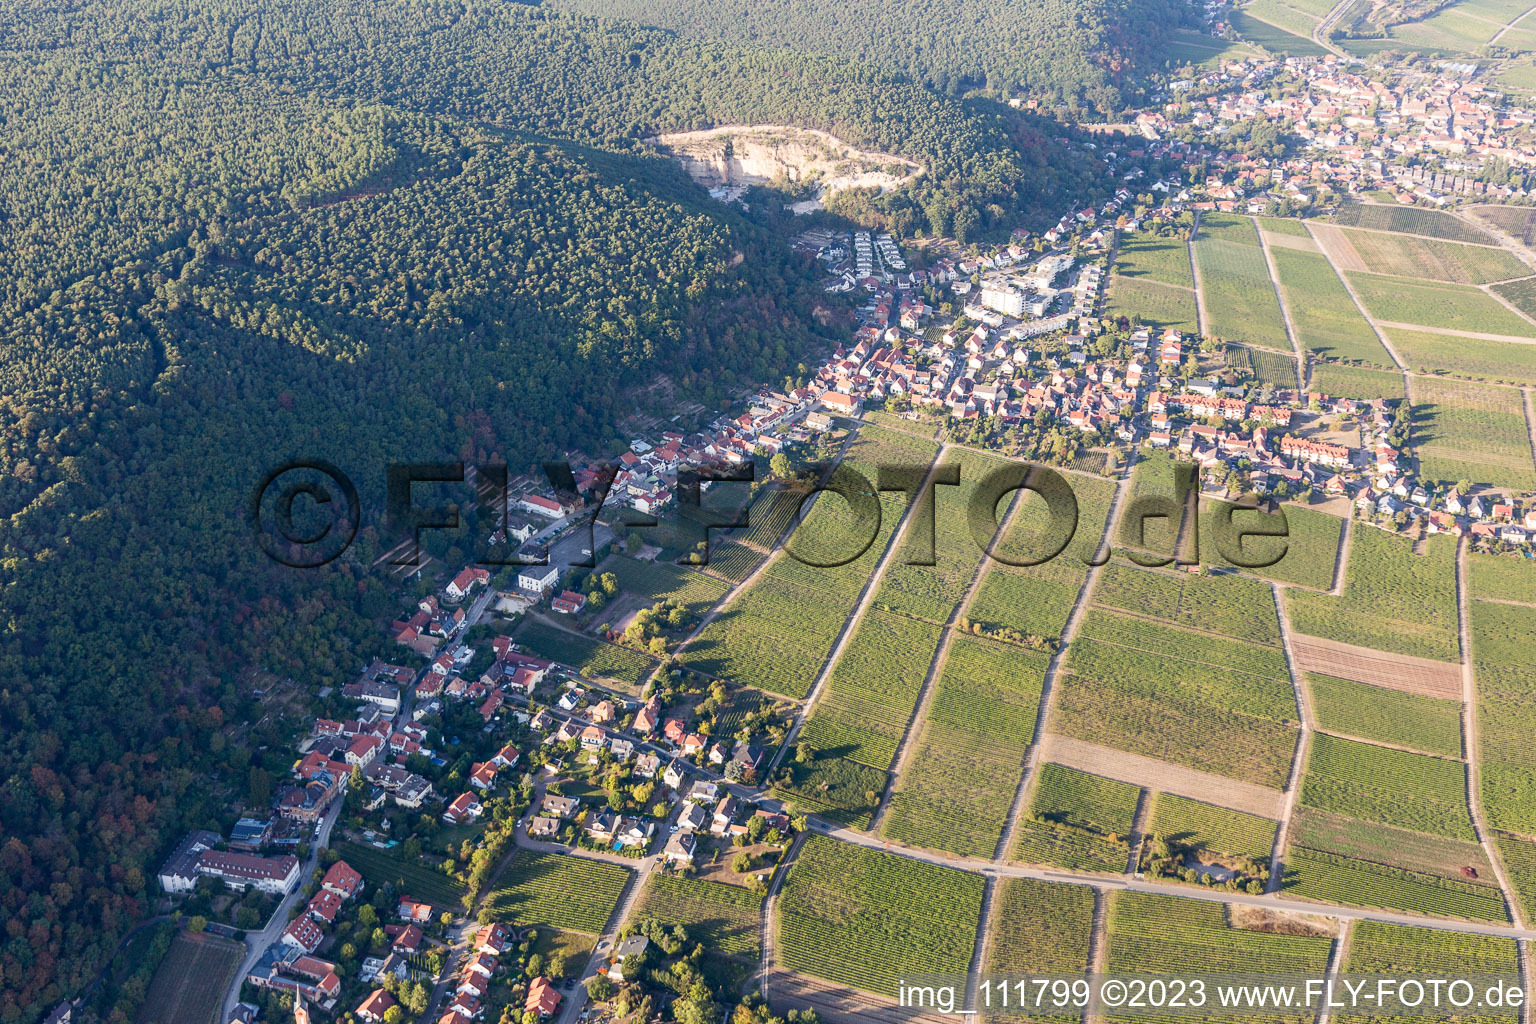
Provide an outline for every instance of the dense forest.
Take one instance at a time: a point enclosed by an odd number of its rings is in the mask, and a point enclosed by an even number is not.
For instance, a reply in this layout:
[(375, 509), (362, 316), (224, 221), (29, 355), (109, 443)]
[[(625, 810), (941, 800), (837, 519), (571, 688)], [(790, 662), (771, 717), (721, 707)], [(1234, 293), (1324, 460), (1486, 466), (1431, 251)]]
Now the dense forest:
[(1158, 65), (1168, 32), (1178, 24), (1187, 5), (1171, 0), (702, 0), (544, 0), (562, 9), (634, 20), (706, 38), (739, 43), (762, 43), (830, 54), (897, 68), (945, 92), (982, 87), (1000, 95), (1033, 97), (1050, 107), (1080, 108), (1100, 117), (1121, 110), (1136, 70)]
[(1055, 219), (1064, 201), (1105, 188), (1101, 167), (1055, 140), (1051, 126), (842, 59), (740, 48), (510, 3), (436, 0), (126, 0), (110, 3), (32, 1), (0, 10), (0, 17), (0, 574), (0, 915), (0, 1023), (26, 1022), (86, 985), (131, 923), (145, 913), (157, 862), (182, 828), (215, 821), (254, 763), (281, 771), (284, 749), (260, 749), (246, 671), (258, 667), (312, 689), (345, 680), (383, 639), (376, 620), (395, 609), (382, 575), (368, 569), (381, 540), (371, 522), (346, 558), (299, 573), (264, 559), (244, 513), (260, 476), (290, 457), (327, 458), (354, 476), (367, 508), (380, 508), (387, 461), (499, 456), (519, 468), (567, 448), (609, 449), (638, 382), (666, 374), (678, 393), (716, 403), (741, 385), (779, 379), (822, 340), (813, 336), (814, 270), (789, 252), (778, 229), (715, 202), (641, 140), (654, 132), (740, 122), (798, 123), (925, 163), (920, 189), (857, 198), (858, 213), (901, 229), (998, 230)]

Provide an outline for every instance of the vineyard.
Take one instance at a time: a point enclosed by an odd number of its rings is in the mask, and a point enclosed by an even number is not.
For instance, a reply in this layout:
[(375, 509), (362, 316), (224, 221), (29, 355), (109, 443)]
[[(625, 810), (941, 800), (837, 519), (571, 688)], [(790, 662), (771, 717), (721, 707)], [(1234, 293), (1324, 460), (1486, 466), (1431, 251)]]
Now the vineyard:
[(811, 835), (791, 868), (778, 900), (777, 944), (780, 966), (867, 991), (894, 996), (899, 978), (922, 973), (966, 973), (971, 960), (979, 924), (984, 881), (980, 876), (838, 842), (827, 837)]
[(1294, 218), (1270, 217), (1257, 217), (1257, 221), (1261, 230), (1268, 234), (1310, 239), (1310, 235), (1304, 222)]
[(1249, 218), (1207, 213), (1203, 215), (1193, 245), (1194, 257), (1200, 267), (1201, 287), (1210, 333), (1224, 340), (1245, 342), (1253, 345), (1289, 352), (1292, 346), (1285, 332), (1283, 318), (1255, 227)]
[(1368, 312), (1378, 320), (1412, 325), (1522, 337), (1536, 336), (1536, 327), (1488, 295), (1474, 287), (1427, 282), (1420, 279), (1347, 272), (1349, 280)]
[[(1119, 976), (1190, 973), (1237, 973), (1257, 975), (1297, 974), (1320, 977), (1325, 971), (1331, 947), (1330, 938), (1307, 935), (1289, 935), (1247, 930), (1230, 925), (1222, 904), (1131, 892), (1117, 892), (1110, 895), (1105, 973)], [(1163, 1018), (1138, 1015), (1127, 1017), (1105, 1016), (1105, 1021), (1132, 1021), (1142, 1024), (1155, 1020), (1191, 1021), (1216, 1018), (1181, 1016)], [(1304, 1018), (1254, 1015), (1245, 1020), (1313, 1019), (1310, 1011)]]
[(1465, 797), (1466, 767), (1460, 762), (1320, 734), (1314, 735), (1300, 796), (1303, 805), (1365, 820), (1467, 841), (1475, 839)]
[(1310, 383), (1312, 390), (1328, 394), (1359, 399), (1383, 398), (1397, 400), (1403, 399), (1406, 394), (1404, 379), (1400, 372), (1362, 368), (1333, 363), (1314, 363), (1311, 368)]
[(1224, 357), (1226, 364), (1236, 370), (1251, 372), (1255, 380), (1261, 383), (1283, 388), (1299, 388), (1298, 366), (1294, 355), (1273, 350), (1248, 346), (1230, 342), (1224, 346)]
[(1415, 383), (1414, 432), (1423, 477), (1451, 483), (1462, 479), (1521, 490), (1536, 488), (1536, 468), (1521, 393), (1511, 388), (1421, 378)]
[(1271, 855), (1277, 823), (1271, 820), (1161, 792), (1155, 797), (1147, 831), (1178, 845), (1198, 848), (1213, 855), (1251, 858), (1264, 861)]
[(863, 616), (834, 667), (822, 695), (800, 734), (801, 741), (815, 747), (819, 754), (845, 757), (882, 771), (889, 768), (913, 712), (942, 631), (940, 625), (873, 608)]
[(1353, 906), (1371, 907), (1429, 915), (1504, 922), (1508, 919), (1501, 893), (1495, 887), (1466, 883), (1368, 861), (1293, 846), (1286, 852), (1283, 889), (1288, 895)]
[(994, 551), (998, 557), (981, 583), (968, 608), (968, 616), (976, 622), (1013, 629), (1022, 634), (1054, 639), (1061, 634), (1087, 574), (1087, 564), (1102, 541), (1114, 488), (1111, 482), (1073, 475), (1070, 481), (1078, 503), (1078, 524), (1073, 539), (1057, 557), (1036, 566), (1011, 566), (1000, 559), (1018, 560), (1041, 556), (1047, 527), (1046, 502), (1038, 495), (1028, 492)]
[(1472, 553), (1468, 555), (1469, 578), (1468, 583), (1469, 593), (1472, 598), (1522, 602), (1536, 605), (1536, 568), (1528, 559)]
[(394, 885), (398, 893), (411, 896), (447, 910), (456, 910), (460, 907), (465, 890), (462, 884), (418, 860), (402, 860), (399, 846), (388, 852), (369, 845), (344, 840), (334, 843), (334, 849), (351, 866), (359, 872), (370, 886)]
[(1049, 863), (1077, 870), (1124, 872), (1129, 855), (1129, 837), (1140, 792), (1137, 786), (1103, 778), (1052, 763), (1041, 764), (1027, 816), (1020, 820), (1011, 859), (1028, 863)]
[(156, 970), (147, 990), (138, 1020), (155, 1024), (218, 1024), (225, 994), (245, 951), (241, 944), (210, 934), (191, 934), (185, 931), (177, 931), (165, 956)]
[[(982, 968), (985, 973), (1031, 975), (1074, 974), (1087, 970), (1094, 901), (1093, 891), (1088, 887), (1022, 878), (1000, 879), (994, 894), (986, 961)], [(1032, 1018), (995, 1009), (983, 1017), (990, 1021), (1024, 1021)], [(1055, 1020), (1049, 1017), (1033, 1019)]]
[(1340, 597), (1296, 591), (1287, 596), (1287, 606), (1296, 632), (1401, 654), (1451, 661), (1459, 658), (1458, 625), (1455, 591), (1455, 540), (1446, 536), (1430, 537), (1425, 555), (1414, 555), (1411, 541), (1376, 529), (1355, 530), (1343, 593)]
[(1103, 568), (1093, 595), (1097, 605), (1153, 617), (1186, 628), (1211, 632), (1256, 644), (1276, 646), (1280, 643), (1280, 627), (1272, 592), (1266, 584), (1237, 575), (1214, 575), (1198, 576), (1170, 571), (1141, 569), (1122, 563), (1110, 563)]
[[(895, 492), (877, 496), (872, 491), (878, 466), (930, 461), (938, 446), (906, 434), (866, 424), (834, 477), (835, 485), (850, 488), (857, 507), (839, 493), (822, 493), (786, 543), (787, 553), (777, 555), (754, 582), (701, 631), (686, 651), (687, 661), (700, 670), (772, 693), (798, 697), (806, 695), (865, 583), (879, 561), (904, 508), (905, 497)], [(863, 547), (862, 553), (841, 564), (827, 565), (845, 560)], [(880, 522), (871, 539), (871, 528), (877, 515)]]
[(1532, 753), (1531, 737), (1536, 734), (1536, 692), (1531, 685), (1531, 652), (1536, 649), (1536, 608), (1474, 601), (1470, 607), (1471, 645), (1475, 673), (1482, 800), (1485, 814), (1492, 826), (1525, 834), (1536, 834), (1536, 756)]
[[(1509, 939), (1361, 920), (1354, 928), (1344, 966), (1346, 973), (1404, 978), (1450, 978), (1484, 974), (1503, 976), (1507, 985), (1521, 986), (1516, 942)], [(1335, 1018), (1342, 1024), (1406, 1024), (1430, 1019), (1421, 1013), (1399, 1015), (1343, 1014)], [(1512, 1019), (1506, 1011), (1489, 1014), (1456, 1014), (1456, 1024), (1491, 1024)]]
[(1332, 221), (1341, 225), (1430, 236), (1454, 241), (1495, 244), (1495, 239), (1484, 231), (1448, 214), (1432, 210), (1408, 207), (1366, 204), (1348, 204), (1340, 207)]
[(1536, 346), (1515, 342), (1503, 342), (1466, 336), (1431, 333), (1391, 327), (1386, 333), (1408, 366), (1424, 371), (1445, 372), (1457, 377), (1524, 384), (1536, 384)]
[(568, 665), (590, 678), (608, 678), (629, 686), (641, 686), (657, 664), (649, 657), (637, 651), (558, 627), (529, 614), (513, 635), (514, 640), (535, 655)]
[[(1244, 560), (1256, 561), (1279, 557), (1272, 565), (1262, 568), (1241, 568), (1236, 570), (1245, 574), (1320, 590), (1330, 589), (1339, 552), (1343, 523), (1339, 517), (1293, 505), (1284, 505), (1287, 535), (1283, 538), (1250, 537), (1241, 541)], [(1201, 520), (1200, 553), (1203, 564), (1221, 566), (1226, 564), (1217, 546), (1215, 516), (1222, 507), (1230, 507), (1228, 503), (1212, 499), (1205, 502)], [(1232, 514), (1231, 523), (1235, 530), (1251, 529), (1269, 515), (1258, 510), (1239, 509)]]
[(1305, 678), (1311, 694), (1314, 714), (1319, 728), (1325, 731), (1411, 748), (1426, 753), (1454, 757), (1462, 756), (1461, 703), (1456, 701), (1426, 697), (1320, 674), (1308, 673)]
[(684, 925), (692, 942), (701, 942), (710, 949), (726, 955), (756, 960), (760, 957), (760, 922), (762, 897), (742, 887), (695, 879), (683, 878), (657, 871), (651, 874), (632, 915), (632, 920), (639, 921), (652, 918), (668, 925), (679, 924)]
[(990, 857), (996, 848), (1021, 775), (1025, 750), (1033, 733), (1044, 674), (1050, 657), (1046, 654), (957, 632), (952, 638), (944, 667), (936, 683), (916, 752), (900, 778), (882, 823), (882, 834), (902, 842), (970, 856)]
[(1440, 239), (1346, 229), (1349, 244), (1364, 264), (1364, 269), (1372, 273), (1420, 278), (1451, 283), (1477, 285), (1526, 276), (1531, 272), (1517, 258), (1502, 249), (1462, 244)]
[(1327, 259), (1320, 254), (1273, 246), (1270, 250), (1298, 339), (1305, 348), (1323, 359), (1358, 362), (1391, 368), (1393, 361), (1370, 325), (1365, 319)]
[(1095, 609), (1089, 613), (1069, 655), (1070, 676), (1063, 681), (1054, 732), (1265, 786), (1282, 788), (1295, 744), (1297, 715), (1283, 655), (1278, 649), (1255, 646)]
[(1529, 922), (1536, 921), (1536, 842), (1502, 832), (1494, 831), (1493, 838), (1525, 920)]
[(520, 926), (541, 925), (594, 935), (601, 934), (618, 903), (631, 874), (626, 868), (585, 858), (519, 849), (499, 878), (499, 885), (485, 897), (484, 906), (495, 920), (512, 922)]
[[(968, 452), (946, 455), (939, 472), (951, 466), (959, 470), (959, 485), (934, 485), (931, 547), (927, 523), (914, 512), (875, 595), (874, 602), (892, 610), (942, 623), (963, 597), (985, 553), (971, 533), (968, 513), (972, 499), (990, 472), (1006, 467), (1005, 461)], [(1007, 508), (1013, 496), (1007, 494), (1000, 503), (998, 514)], [(930, 560), (934, 565), (911, 564)]]

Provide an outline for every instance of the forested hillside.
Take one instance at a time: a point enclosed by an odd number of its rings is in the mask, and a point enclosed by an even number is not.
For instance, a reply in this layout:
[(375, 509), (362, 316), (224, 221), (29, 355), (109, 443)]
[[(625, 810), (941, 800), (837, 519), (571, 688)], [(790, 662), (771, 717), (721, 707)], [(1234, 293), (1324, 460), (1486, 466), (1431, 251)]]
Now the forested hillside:
[(1092, 117), (1120, 111), (1135, 71), (1155, 66), (1162, 60), (1162, 47), (1189, 7), (1178, 0), (544, 0), (548, 5), (589, 14), (630, 19), (701, 37), (737, 43), (765, 44), (840, 56), (899, 69), (944, 91), (979, 88), (1037, 99), (1048, 106), (1082, 107)]
[(173, 837), (245, 793), (250, 768), (284, 772), (283, 748), (239, 681), (253, 665), (296, 680), (302, 693), (346, 679), (383, 639), (374, 619), (392, 610), (382, 574), (367, 569), (379, 539), (371, 526), (343, 560), (301, 573), (268, 563), (252, 539), (244, 508), (261, 474), (293, 456), (326, 458), (353, 474), (370, 509), (381, 506), (386, 461), (501, 456), (519, 468), (573, 445), (601, 449), (613, 440), (635, 383), (666, 373), (680, 393), (715, 402), (739, 384), (781, 379), (817, 341), (808, 330), (820, 291), (775, 231), (711, 200), (674, 165), (636, 141), (655, 131), (761, 121), (802, 124), (925, 163), (920, 191), (857, 199), (863, 213), (900, 229), (928, 226), (980, 231), (1053, 217), (1073, 187), (1095, 188), (1098, 171), (1033, 127), (844, 60), (737, 49), (505, 3), (388, 0), (36, 3), (0, 10), (0, 529), (0, 916), (0, 1022), (32, 1021), (61, 997), (79, 993), (147, 903), (153, 872)]

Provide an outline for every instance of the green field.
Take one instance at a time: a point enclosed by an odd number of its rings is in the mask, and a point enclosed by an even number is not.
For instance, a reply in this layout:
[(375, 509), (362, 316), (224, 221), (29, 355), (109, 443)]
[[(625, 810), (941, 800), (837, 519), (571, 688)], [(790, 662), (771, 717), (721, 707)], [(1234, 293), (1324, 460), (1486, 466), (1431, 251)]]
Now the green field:
[(1290, 217), (1258, 217), (1257, 220), (1261, 231), (1274, 235), (1283, 235), (1307, 239), (1312, 238), (1303, 220)]
[(1115, 271), (1124, 278), (1141, 279), (1192, 289), (1194, 284), (1187, 241), (1182, 233), (1169, 236), (1160, 236), (1146, 232), (1121, 237), (1116, 256)]
[(915, 753), (899, 780), (880, 828), (883, 834), (901, 842), (972, 856), (990, 857), (996, 848), (1022, 773), (1024, 755), (1034, 730), (1048, 654), (956, 632), (936, 684)]
[(801, 741), (815, 747), (820, 754), (846, 757), (882, 771), (888, 769), (909, 723), (942, 631), (939, 625), (871, 607), (859, 623), (833, 669), (822, 694), (800, 735)]
[(1242, 10), (1232, 10), (1229, 16), (1229, 22), (1242, 38), (1257, 44), (1272, 52), (1303, 56), (1322, 56), (1327, 52), (1312, 40), (1277, 28), (1248, 15)]
[(781, 967), (879, 994), (894, 995), (900, 978), (921, 973), (966, 973), (972, 958), (980, 917), (984, 881), (981, 876), (839, 842), (827, 837), (810, 835), (790, 870), (778, 900), (777, 949)]
[(712, 951), (757, 961), (760, 957), (760, 920), (763, 897), (742, 887), (670, 875), (658, 871), (651, 874), (632, 914), (632, 920), (655, 919), (667, 925), (680, 924), (686, 928), (691, 941), (701, 942)]
[(1009, 565), (1001, 559), (1016, 561), (1042, 556), (1048, 522), (1045, 500), (1031, 492), (1015, 512), (994, 552), (998, 558), (982, 581), (967, 611), (969, 618), (990, 628), (1001, 627), (1044, 638), (1059, 637), (1087, 574), (1087, 565), (1103, 537), (1114, 486), (1110, 481), (1071, 474), (1069, 480), (1078, 503), (1078, 523), (1073, 539), (1059, 556), (1035, 566)]
[(1136, 786), (1097, 776), (1052, 763), (1041, 764), (1033, 795), (1025, 816), (1019, 822), (1010, 858), (1017, 861), (1055, 864), (1076, 870), (1124, 872), (1129, 856), (1129, 839), (1140, 791)]
[(1313, 738), (1300, 796), (1303, 805), (1355, 818), (1467, 841), (1476, 839), (1466, 801), (1466, 768), (1461, 762), (1419, 754), (1318, 733)]
[(1433, 876), (1460, 883), (1468, 882), (1498, 890), (1498, 885), (1481, 844), (1408, 830), (1298, 805), (1291, 822), (1290, 839), (1294, 845), (1321, 852)]
[(1408, 367), (1424, 372), (1443, 371), (1454, 376), (1489, 381), (1502, 381), (1524, 384), (1536, 384), (1536, 345), (1489, 340), (1472, 337), (1390, 328), (1385, 333)]
[(1295, 743), (1298, 716), (1284, 656), (1278, 648), (1252, 644), (1092, 608), (1067, 656), (1069, 675), (1062, 679), (1053, 732), (1276, 789), (1284, 784)]
[(1139, 317), (1141, 322), (1161, 328), (1171, 327), (1187, 333), (1197, 333), (1199, 329), (1195, 293), (1193, 289), (1162, 284), (1148, 278), (1126, 277), (1115, 271), (1110, 274), (1105, 311), (1107, 316), (1132, 318)]
[(1468, 557), (1468, 586), (1470, 595), (1475, 598), (1523, 602), (1536, 604), (1536, 561), (1509, 555), (1501, 556), (1472, 553)]
[(1324, 359), (1354, 361), (1385, 368), (1394, 366), (1392, 359), (1356, 305), (1330, 263), (1323, 255), (1273, 245), (1270, 250), (1298, 339), (1302, 346)]
[(1279, 304), (1254, 225), (1250, 218), (1207, 213), (1202, 218), (1193, 245), (1194, 256), (1200, 267), (1202, 296), (1211, 333), (1220, 338), (1288, 352), (1292, 346), (1286, 334)]
[[(972, 533), (969, 511), (972, 500), (992, 473), (1009, 468), (1006, 461), (966, 450), (948, 455), (937, 472), (952, 468), (958, 472), (959, 485), (935, 485), (931, 537), (916, 514), (911, 519), (874, 596), (875, 605), (940, 623), (946, 621), (967, 590), (984, 555), (984, 547)], [(1005, 495), (996, 513), (1001, 517), (1012, 498)], [(990, 542), (990, 535), (980, 540)]]
[(225, 994), (245, 952), (242, 944), (207, 933), (193, 935), (185, 931), (177, 931), (165, 956), (153, 975), (138, 1014), (138, 1024), (219, 1024)]
[(1490, 244), (1496, 244), (1496, 240), (1484, 231), (1446, 213), (1420, 208), (1390, 205), (1352, 203), (1340, 207), (1333, 221), (1341, 225), (1424, 235), (1456, 241)]
[[(1245, 574), (1325, 591), (1331, 587), (1341, 541), (1343, 520), (1336, 516), (1294, 505), (1282, 505), (1286, 523), (1286, 536), (1276, 538), (1252, 536), (1242, 540), (1242, 557), (1248, 561), (1266, 561), (1279, 557), (1267, 567), (1238, 569)], [(1218, 510), (1231, 504), (1215, 500), (1206, 500), (1201, 519), (1201, 559), (1204, 564), (1218, 566), (1227, 565), (1221, 554), (1214, 519)], [(1237, 509), (1232, 516), (1232, 526), (1237, 530), (1252, 529), (1269, 519), (1268, 514), (1258, 510)]]
[(519, 849), (500, 875), (497, 887), (485, 896), (484, 907), (496, 920), (513, 922), (520, 926), (545, 925), (563, 930), (595, 935), (602, 934), (632, 873), (624, 867), (581, 857)]
[(370, 886), (393, 884), (397, 893), (428, 902), (445, 910), (459, 910), (465, 890), (462, 884), (419, 861), (402, 860), (400, 846), (388, 851), (349, 841), (334, 843), (332, 848), (351, 866), (361, 874)]
[(1314, 714), (1319, 728), (1325, 731), (1407, 747), (1427, 753), (1459, 758), (1462, 752), (1460, 702), (1420, 696), (1320, 674), (1308, 673), (1305, 678), (1311, 694)]
[(1454, 330), (1536, 338), (1536, 327), (1485, 293), (1473, 287), (1432, 282), (1417, 279), (1350, 272), (1347, 276), (1368, 312), (1378, 320)]
[(1522, 490), (1536, 488), (1536, 467), (1521, 392), (1511, 388), (1422, 377), (1414, 382), (1414, 440), (1424, 478), (1449, 483), (1463, 480)]
[(703, 629), (684, 653), (686, 662), (706, 672), (777, 694), (802, 698), (808, 691), (864, 585), (877, 564), (904, 509), (905, 496), (892, 491), (875, 498), (873, 491), (879, 466), (930, 462), (938, 446), (915, 436), (869, 424), (862, 426), (842, 467), (834, 475), (834, 485), (851, 489), (856, 506), (837, 493), (823, 493), (793, 533), (786, 547), (749, 587)]
[(599, 572), (614, 572), (622, 590), (656, 601), (668, 600), (682, 604), (694, 615), (702, 615), (727, 592), (727, 586), (719, 581), (699, 572), (664, 563), (642, 561), (622, 555), (615, 555), (603, 562)]
[[(1094, 903), (1093, 891), (1089, 887), (1023, 878), (1005, 878), (998, 881), (993, 900), (986, 960), (981, 969), (986, 973), (1034, 975), (1065, 975), (1082, 973), (1087, 968)], [(997, 1010), (983, 1016), (989, 1020), (1024, 1020), (1024, 1016)]]
[[(1465, 977), (1471, 975), (1502, 975), (1506, 985), (1523, 986), (1519, 970), (1517, 947), (1513, 939), (1413, 927), (1373, 921), (1360, 921), (1354, 927), (1343, 969), (1348, 974), (1414, 978)], [(1387, 1015), (1378, 1011), (1367, 1014), (1344, 1013), (1334, 1018), (1342, 1024), (1405, 1024), (1429, 1020), (1421, 1006), (1417, 1012)], [(1437, 1019), (1453, 1020), (1458, 1024), (1490, 1024), (1513, 1019), (1506, 1010), (1486, 1014), (1458, 1013), (1453, 1016), (1434, 1015)], [(1486, 989), (1487, 982), (1478, 983), (1478, 991)]]
[(1419, 278), (1459, 284), (1486, 284), (1530, 275), (1531, 270), (1505, 250), (1407, 234), (1345, 229), (1344, 233), (1350, 245), (1370, 273)]
[(1148, 825), (1149, 833), (1184, 847), (1194, 847), (1213, 855), (1267, 860), (1272, 853), (1277, 823), (1268, 819), (1161, 792), (1155, 797)]
[[(1321, 975), (1326, 969), (1332, 940), (1321, 936), (1276, 934), (1234, 927), (1221, 903), (1125, 891), (1110, 894), (1106, 941), (1105, 973), (1125, 977), (1136, 975), (1175, 975), (1195, 969), (1202, 973), (1281, 974)], [(1105, 1021), (1226, 1020), (1298, 1020), (1297, 1014), (1283, 1015), (1245, 1014), (1240, 1018), (1220, 1015), (1191, 1016), (1182, 1010), (1178, 1016), (1150, 1017), (1140, 1013), (1127, 1016), (1105, 1016)]]
[(657, 662), (640, 652), (558, 627), (531, 616), (525, 616), (523, 622), (512, 635), (516, 642), (536, 655), (569, 665), (587, 677), (612, 679), (630, 686), (638, 686), (644, 683), (654, 669)]
[(1401, 373), (1393, 371), (1383, 371), (1330, 363), (1314, 363), (1311, 368), (1309, 390), (1325, 394), (1360, 399), (1384, 398), (1391, 399), (1403, 399), (1406, 394), (1404, 379)]
[(1243, 12), (1251, 17), (1261, 19), (1301, 38), (1310, 38), (1318, 22), (1318, 18), (1314, 15), (1280, 0), (1252, 0), (1243, 7)]
[(1536, 732), (1536, 690), (1531, 677), (1531, 652), (1536, 649), (1536, 608), (1473, 601), (1470, 610), (1471, 644), (1475, 675), (1483, 811), (1492, 827), (1536, 836), (1536, 754), (1530, 739)]
[(1251, 578), (1231, 574), (1193, 576), (1188, 573), (1140, 568), (1114, 561), (1102, 569), (1093, 597), (1096, 605), (1142, 616), (1149, 616), (1186, 628), (1212, 632), (1258, 644), (1272, 646), (1280, 644), (1280, 626), (1271, 587)]
[(1414, 555), (1411, 541), (1373, 528), (1355, 529), (1342, 595), (1338, 597), (1307, 592), (1292, 592), (1286, 601), (1294, 628), (1301, 633), (1347, 643), (1421, 657), (1452, 661), (1459, 657), (1458, 624), (1455, 590), (1455, 540), (1446, 536), (1430, 537), (1425, 555)]
[(1164, 51), (1168, 62), (1175, 67), (1185, 64), (1200, 67), (1215, 67), (1225, 60), (1246, 59), (1256, 55), (1257, 51), (1234, 41), (1220, 39), (1189, 29), (1180, 29), (1173, 32), (1173, 38)]

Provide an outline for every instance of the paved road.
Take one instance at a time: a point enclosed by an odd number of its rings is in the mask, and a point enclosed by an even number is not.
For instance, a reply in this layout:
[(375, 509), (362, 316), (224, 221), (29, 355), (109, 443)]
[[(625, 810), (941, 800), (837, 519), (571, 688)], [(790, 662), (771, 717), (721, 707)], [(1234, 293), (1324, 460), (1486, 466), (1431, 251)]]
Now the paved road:
[(291, 909), (303, 899), (302, 890), (311, 873), (318, 863), (319, 851), (329, 845), (331, 831), (341, 812), (344, 801), (338, 797), (333, 803), (320, 825), (319, 831), (311, 843), (309, 855), (301, 868), (298, 884), (293, 892), (284, 898), (271, 916), (266, 926), (259, 932), (248, 932), (245, 941), (247, 951), (226, 995), (219, 1024), (229, 1020), (238, 1001), (242, 983), (267, 947), (276, 942), (288, 923)]

